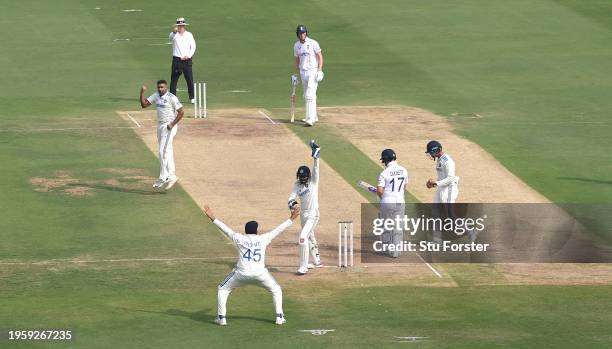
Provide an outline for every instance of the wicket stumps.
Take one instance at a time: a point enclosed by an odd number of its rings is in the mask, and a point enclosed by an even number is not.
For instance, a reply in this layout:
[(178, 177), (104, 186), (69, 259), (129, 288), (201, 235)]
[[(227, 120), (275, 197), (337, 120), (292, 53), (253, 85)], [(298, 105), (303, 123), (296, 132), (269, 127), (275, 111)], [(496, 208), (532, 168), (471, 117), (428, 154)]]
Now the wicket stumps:
[(195, 99), (194, 108), (194, 118), (207, 118), (206, 93), (206, 82), (194, 82), (194, 101)]
[(354, 265), (354, 242), (353, 221), (338, 221), (338, 267), (342, 268), (351, 267)]

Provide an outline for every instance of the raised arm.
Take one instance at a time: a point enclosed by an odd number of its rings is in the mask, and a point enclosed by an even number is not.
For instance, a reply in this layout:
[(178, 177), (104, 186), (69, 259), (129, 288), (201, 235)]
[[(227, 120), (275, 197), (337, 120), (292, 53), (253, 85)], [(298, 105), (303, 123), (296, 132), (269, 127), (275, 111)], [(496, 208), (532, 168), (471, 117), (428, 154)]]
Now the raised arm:
[(266, 234), (270, 241), (271, 241), (275, 238), (285, 230), (292, 225), (293, 221), (296, 219), (300, 212), (298, 207), (296, 207), (291, 210), (291, 214), (289, 219), (288, 219), (276, 228), (270, 232)]
[(142, 85), (140, 91), (140, 103), (142, 108), (145, 108), (151, 105), (147, 98), (144, 97), (144, 92), (147, 91), (147, 87), (146, 85)]
[(310, 144), (312, 153), (311, 154), (314, 160), (312, 176), (312, 179), (313, 183), (318, 184), (319, 180), (320, 166), (319, 162), (320, 154), (321, 147), (316, 144), (314, 140), (311, 140)]
[(236, 234), (234, 231), (217, 218), (212, 210), (208, 205), (204, 205), (203, 210), (204, 212), (219, 229), (227, 236), (233, 241), (234, 241), (234, 237)]

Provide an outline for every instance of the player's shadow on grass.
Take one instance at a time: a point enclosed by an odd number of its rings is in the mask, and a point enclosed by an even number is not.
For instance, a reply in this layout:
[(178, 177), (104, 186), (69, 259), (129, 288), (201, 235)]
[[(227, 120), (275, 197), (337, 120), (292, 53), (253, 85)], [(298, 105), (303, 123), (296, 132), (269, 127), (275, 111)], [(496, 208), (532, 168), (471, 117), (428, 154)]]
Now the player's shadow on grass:
[[(157, 311), (145, 310), (137, 309), (135, 310), (124, 308), (121, 309), (126, 310), (148, 313), (166, 315), (170, 316), (183, 317), (194, 321), (211, 324), (218, 326), (214, 321), (217, 315), (215, 311), (214, 313), (211, 308), (207, 308), (202, 310), (196, 311), (188, 311), (177, 309), (169, 309), (165, 311)], [(268, 323), (272, 323), (272, 319), (267, 319), (250, 316), (241, 316), (229, 316), (228, 319), (243, 319), (256, 321)]]
[(79, 182), (77, 183), (72, 183), (66, 184), (66, 186), (79, 187), (84, 187), (94, 189), (111, 191), (118, 192), (129, 193), (143, 195), (157, 195), (166, 194), (166, 191), (146, 190), (131, 188), (127, 188), (116, 186), (100, 184), (85, 183)]
[(607, 184), (612, 185), (612, 181), (608, 180), (602, 180), (586, 178), (574, 177), (557, 177), (557, 179), (564, 180), (569, 180), (585, 182), (601, 184)]

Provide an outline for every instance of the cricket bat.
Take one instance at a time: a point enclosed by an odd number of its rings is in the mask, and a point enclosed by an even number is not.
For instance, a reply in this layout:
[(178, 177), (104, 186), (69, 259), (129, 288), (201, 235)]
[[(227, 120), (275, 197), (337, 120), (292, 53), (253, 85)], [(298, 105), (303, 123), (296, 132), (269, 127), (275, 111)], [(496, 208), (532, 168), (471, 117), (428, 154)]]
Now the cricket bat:
[(360, 181), (356, 184), (360, 187), (370, 192), (375, 193), (377, 192), (377, 188), (371, 185), (364, 181)]
[(290, 100), (290, 123), (294, 123), (296, 107), (296, 89), (298, 81), (297, 75), (292, 75), (291, 78), (291, 82), (292, 86)]

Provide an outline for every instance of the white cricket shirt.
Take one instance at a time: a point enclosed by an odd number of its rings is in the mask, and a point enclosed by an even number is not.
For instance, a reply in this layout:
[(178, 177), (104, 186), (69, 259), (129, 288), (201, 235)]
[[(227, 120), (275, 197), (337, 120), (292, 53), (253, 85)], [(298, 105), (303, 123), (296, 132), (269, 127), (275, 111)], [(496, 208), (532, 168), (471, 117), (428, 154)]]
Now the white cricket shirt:
[(299, 180), (294, 183), (292, 192), (288, 200), (288, 201), (295, 200), (299, 197), (301, 213), (314, 213), (318, 214), (319, 210), (318, 197), (319, 175), (319, 163), (320, 159), (314, 159), (314, 165), (311, 174), (311, 178), (307, 184), (301, 184)]
[(445, 187), (451, 185), (457, 185), (459, 181), (459, 177), (455, 176), (455, 163), (453, 159), (449, 155), (445, 153), (441, 157), (437, 159), (436, 163), (437, 181), (436, 183), (438, 187)]
[(303, 44), (298, 40), (294, 45), (294, 57), (299, 57), (299, 66), (300, 70), (318, 69), (318, 63), (316, 54), (322, 51), (317, 41), (306, 36), (305, 42)]
[(395, 161), (391, 161), (378, 177), (378, 186), (383, 187), (384, 191), (383, 195), (380, 200), (381, 203), (405, 203), (404, 194), (404, 189), (408, 181), (408, 172), (405, 168), (401, 166)]
[(183, 34), (171, 32), (169, 36), (172, 43), (173, 52), (173, 56), (181, 58), (186, 57), (191, 58), (195, 53), (196, 49), (196, 45), (195, 40), (191, 32), (185, 31)]
[(234, 242), (239, 256), (236, 268), (241, 274), (254, 276), (260, 274), (266, 270), (265, 263), (266, 248), (272, 241), (276, 237), (286, 229), (291, 226), (293, 222), (289, 219), (270, 232), (262, 235), (250, 234), (242, 234), (236, 233), (219, 219), (215, 219), (213, 223)]
[(157, 91), (156, 93), (148, 97), (147, 99), (151, 104), (156, 106), (158, 120), (158, 124), (165, 124), (171, 122), (175, 119), (177, 110), (182, 108), (182, 105), (176, 96), (169, 92), (167, 92), (161, 97)]

